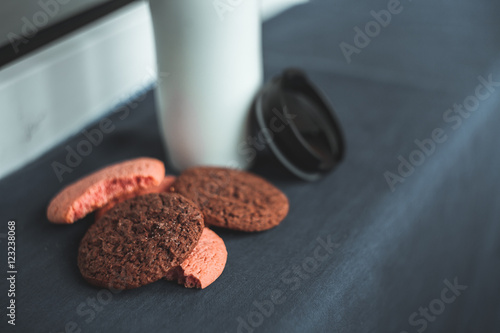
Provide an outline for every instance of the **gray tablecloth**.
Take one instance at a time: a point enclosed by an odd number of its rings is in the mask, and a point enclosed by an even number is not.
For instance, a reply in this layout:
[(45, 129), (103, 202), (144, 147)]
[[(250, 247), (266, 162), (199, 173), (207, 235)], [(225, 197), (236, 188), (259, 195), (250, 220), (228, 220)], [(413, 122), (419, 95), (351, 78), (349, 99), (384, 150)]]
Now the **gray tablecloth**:
[[(344, 163), (324, 180), (314, 183), (304, 183), (284, 176), (271, 164), (255, 169), (288, 194), (291, 205), (289, 216), (278, 228), (258, 234), (244, 234), (216, 229), (226, 242), (229, 258), (223, 275), (205, 291), (189, 290), (163, 280), (141, 288), (115, 294), (89, 286), (80, 276), (76, 263), (78, 243), (93, 220), (93, 215), (71, 226), (50, 225), (45, 217), (45, 207), (52, 196), (64, 185), (108, 163), (143, 155), (164, 159), (156, 123), (153, 93), (149, 92), (123, 121), (119, 112), (109, 116), (116, 128), (59, 182), (51, 166), (54, 161), (64, 162), (68, 146), (74, 149), (85, 137), (82, 133), (64, 143), (30, 165), (0, 181), (0, 231), (5, 237), (8, 220), (15, 219), (17, 240), (16, 327), (6, 325), (7, 285), (5, 277), (0, 284), (1, 332), (237, 332), (497, 332), (500, 324), (500, 234), (499, 177), (500, 65), (500, 3), (492, 1), (451, 1), (409, 0), (401, 1), (339, 1), (316, 1), (292, 9), (264, 24), (264, 58), (267, 78), (291, 65), (305, 69), (331, 100), (345, 129), (348, 151)], [(1, 261), (6, 262), (7, 239), (0, 237)], [(374, 24), (375, 15), (381, 23)]]

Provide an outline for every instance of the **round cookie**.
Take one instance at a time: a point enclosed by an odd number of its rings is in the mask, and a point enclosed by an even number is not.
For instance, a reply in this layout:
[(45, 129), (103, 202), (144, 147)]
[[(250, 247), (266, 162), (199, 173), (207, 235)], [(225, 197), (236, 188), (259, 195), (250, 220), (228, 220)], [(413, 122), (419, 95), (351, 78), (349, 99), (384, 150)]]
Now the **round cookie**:
[(78, 266), (83, 277), (90, 283), (99, 287), (119, 289), (132, 289), (156, 281), (164, 277), (170, 269), (182, 263), (194, 249), (202, 233), (204, 227), (203, 216), (199, 209), (189, 200), (177, 194), (153, 193), (136, 197), (120, 203), (114, 207), (105, 215), (91, 226), (81, 241), (78, 254)]
[(215, 281), (223, 272), (227, 259), (227, 251), (223, 240), (213, 231), (208, 228), (204, 228), (203, 232), (196, 246), (192, 252), (180, 265), (173, 268), (167, 272), (165, 279), (175, 281), (182, 284), (187, 288), (199, 288), (204, 289)]
[(141, 189), (159, 185), (165, 176), (165, 170), (163, 162), (152, 158), (137, 158), (107, 166), (69, 185), (59, 192), (51, 201), (47, 209), (47, 217), (49, 221), (55, 223), (70, 224), (82, 218), (92, 211), (105, 205), (110, 201), (116, 198)]
[(171, 192), (176, 192), (190, 199), (198, 205), (204, 214), (206, 224), (237, 230), (250, 232), (267, 230), (278, 225), (288, 213), (289, 205), (287, 197), (278, 189), (263, 179), (250, 173), (233, 169), (210, 167), (196, 167), (188, 169), (182, 173), (171, 187)]

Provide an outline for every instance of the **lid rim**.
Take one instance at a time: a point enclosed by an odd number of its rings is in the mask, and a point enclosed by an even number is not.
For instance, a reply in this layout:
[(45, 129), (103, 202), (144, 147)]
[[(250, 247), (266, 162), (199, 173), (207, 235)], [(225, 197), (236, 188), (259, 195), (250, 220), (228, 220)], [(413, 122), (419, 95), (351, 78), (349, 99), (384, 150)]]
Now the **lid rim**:
[[(298, 177), (304, 180), (309, 181), (315, 181), (321, 178), (322, 174), (318, 172), (308, 172), (303, 170), (299, 168), (285, 156), (277, 146), (274, 141), (275, 140), (270, 140), (267, 144), (274, 154), (279, 161), (291, 172)], [(256, 108), (256, 116), (258, 124), (260, 128), (265, 128), (265, 123), (262, 110), (262, 103), (261, 96), (257, 99)]]
[[(283, 166), (296, 176), (307, 181), (314, 181), (321, 178), (334, 169), (343, 160), (345, 153), (345, 144), (343, 131), (333, 108), (326, 97), (308, 78), (300, 69), (286, 69), (282, 74), (274, 77), (260, 90), (253, 105), (253, 111), (257, 126), (261, 131), (269, 129), (266, 123), (272, 120), (273, 112), (277, 104), (283, 111), (284, 119), (278, 116), (285, 126), (284, 130), (274, 131), (271, 140), (266, 140), (266, 144)], [(304, 125), (300, 126), (300, 119), (294, 120), (293, 113), (297, 113), (307, 121)], [(296, 102), (294, 112), (292, 106), (289, 101)], [(294, 94), (300, 99), (295, 101)], [(291, 98), (288, 102), (286, 97)]]

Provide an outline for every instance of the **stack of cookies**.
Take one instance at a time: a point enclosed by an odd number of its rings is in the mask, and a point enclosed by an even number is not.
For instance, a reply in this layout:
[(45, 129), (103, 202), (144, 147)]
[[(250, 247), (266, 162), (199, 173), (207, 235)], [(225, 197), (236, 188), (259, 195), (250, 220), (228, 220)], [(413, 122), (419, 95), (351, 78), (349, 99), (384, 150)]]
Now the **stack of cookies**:
[(136, 288), (162, 279), (173, 280), (189, 288), (205, 288), (217, 279), (224, 269), (227, 258), (227, 252), (223, 240), (207, 226), (213, 226), (248, 232), (263, 231), (277, 226), (287, 215), (289, 206), (287, 198), (282, 192), (262, 178), (246, 172), (231, 169), (210, 167), (197, 167), (185, 170), (179, 177), (165, 176), (164, 164), (158, 160), (150, 158), (138, 158), (109, 166), (95, 172), (66, 187), (53, 198), (47, 209), (47, 217), (52, 223), (70, 224), (95, 211), (96, 222), (88, 229), (80, 244), (78, 255), (78, 265), (83, 278), (93, 285), (106, 288), (121, 289)]

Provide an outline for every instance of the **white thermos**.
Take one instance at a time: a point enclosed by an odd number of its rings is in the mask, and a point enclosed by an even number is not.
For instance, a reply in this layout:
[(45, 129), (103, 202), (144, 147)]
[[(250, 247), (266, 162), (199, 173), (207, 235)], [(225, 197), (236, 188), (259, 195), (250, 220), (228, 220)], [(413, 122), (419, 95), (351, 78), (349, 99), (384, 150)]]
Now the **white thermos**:
[(213, 165), (245, 168), (249, 162), (248, 157), (239, 151), (247, 138), (248, 117), (252, 102), (262, 83), (261, 26), (259, 0), (232, 0), (222, 1), (200, 0), (149, 0), (155, 35), (159, 80), (156, 92), (158, 111), (158, 118), (170, 161), (173, 167), (180, 170), (197, 165)]

